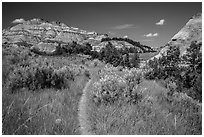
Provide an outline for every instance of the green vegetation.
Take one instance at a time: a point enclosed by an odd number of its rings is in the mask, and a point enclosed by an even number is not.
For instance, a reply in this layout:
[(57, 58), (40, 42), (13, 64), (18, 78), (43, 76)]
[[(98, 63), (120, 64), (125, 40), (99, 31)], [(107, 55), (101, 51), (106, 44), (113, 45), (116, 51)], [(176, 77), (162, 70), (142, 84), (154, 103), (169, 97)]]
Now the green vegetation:
[[(105, 63), (109, 63), (116, 67), (119, 66), (127, 67), (131, 68), (134, 67), (138, 67), (138, 66), (140, 62), (138, 51), (135, 48), (131, 49), (126, 48), (124, 49), (118, 49), (111, 44), (110, 42), (104, 47), (99, 51), (101, 52), (94, 51), (92, 50), (92, 46), (88, 43), (84, 44), (86, 45), (81, 45), (74, 41), (74, 42), (67, 44), (63, 44), (58, 42), (58, 46), (57, 46), (55, 51), (50, 53), (48, 53), (44, 51), (40, 51), (40, 50), (36, 48), (32, 48), (31, 51), (39, 55), (48, 56), (67, 56), (81, 54), (87, 55), (91, 56), (92, 59), (98, 59), (105, 62)], [(130, 57), (130, 53), (132, 54), (132, 58)]]
[(77, 114), (78, 110), (78, 103), (81, 97), (83, 89), (88, 80), (88, 76), (89, 74), (85, 68), (81, 66), (76, 64), (72, 64), (72, 60), (79, 62), (81, 61), (76, 58), (68, 57), (70, 58), (64, 57), (39, 56), (34, 54), (25, 48), (23, 47), (10, 47), (4, 46), (8, 48), (3, 49), (3, 78), (2, 101), (2, 134), (10, 135), (13, 134), (25, 134), (29, 135), (38, 134), (80, 134), (78, 118)]
[(146, 135), (167, 134), (171, 135), (176, 134), (202, 134), (201, 113), (201, 105), (185, 95), (180, 93), (175, 92), (173, 95), (168, 94), (170, 91), (167, 89), (158, 85), (155, 81), (149, 81), (142, 79), (142, 72), (139, 70), (124, 70), (124, 72), (117, 72), (113, 67), (113, 71), (112, 69), (101, 73), (101, 77), (100, 81), (91, 84), (87, 87), (81, 102), (83, 107), (80, 108), (82, 113), (79, 116), (80, 121), (82, 126), (82, 134), (94, 134), (99, 135), (104, 134), (132, 135), (136, 134), (141, 135), (148, 134)]
[[(130, 68), (134, 67), (138, 67), (140, 62), (140, 59), (138, 54), (137, 51), (132, 52), (134, 53), (129, 52), (129, 50), (127, 48), (123, 49), (118, 49), (115, 47), (109, 42), (108, 43), (105, 47), (102, 48), (98, 54), (98, 56), (97, 56), (99, 60), (104, 61), (106, 63), (112, 64), (114, 67), (121, 66)], [(132, 57), (130, 57), (130, 54), (132, 54)]]
[(202, 44), (196, 44), (196, 42), (192, 42), (185, 55), (181, 56), (178, 47), (172, 47), (167, 51), (167, 55), (163, 55), (161, 58), (157, 59), (155, 58), (152, 62), (150, 59), (149, 64), (151, 70), (150, 72), (146, 74), (146, 78), (149, 79), (154, 79), (159, 80), (166, 81), (166, 85), (168, 86), (168, 83), (174, 83), (176, 84), (176, 88), (179, 92), (186, 93), (193, 98), (202, 102), (202, 54), (200, 51)]
[[(115, 37), (111, 38), (107, 37), (108, 38), (103, 38), (101, 41), (101, 42), (114, 40), (117, 41), (125, 41), (131, 44), (136, 47), (138, 47), (144, 52), (155, 52), (151, 47), (144, 45), (143, 45), (139, 42), (134, 41), (128, 38), (119, 38)], [(130, 49), (130, 51), (133, 50), (135, 49)]]
[(149, 66), (142, 69), (138, 69), (140, 61), (139, 53), (135, 50), (130, 51), (125, 49), (117, 49), (109, 42), (100, 52), (92, 51), (91, 44), (80, 45), (75, 42), (68, 44), (62, 43), (58, 45), (54, 53), (46, 53), (36, 50), (29, 50), (30, 45), (23, 42), (15, 46), (7, 44), (3, 45), (3, 56), (2, 69), (3, 73), (2, 92), (2, 134), (60, 134), (64, 135), (71, 134), (100, 134), (151, 135), (171, 135), (176, 134), (187, 135), (202, 134), (202, 103), (202, 63), (201, 44), (192, 43), (185, 55), (181, 57), (178, 47), (171, 47), (167, 54), (158, 59), (149, 62)]
[(8, 94), (6, 90), (3, 90), (2, 107), (2, 134), (10, 135), (14, 134), (23, 135), (21, 134), (30, 135), (44, 135), (42, 134), (49, 135), (69, 135), (80, 134), (78, 118), (77, 114), (78, 112), (78, 103), (81, 97), (83, 89), (87, 81), (87, 77), (78, 77), (77, 82), (73, 82), (69, 88), (61, 90), (49, 89), (38, 90), (38, 92), (34, 93), (31, 91), (24, 89), (19, 90), (16, 94)]

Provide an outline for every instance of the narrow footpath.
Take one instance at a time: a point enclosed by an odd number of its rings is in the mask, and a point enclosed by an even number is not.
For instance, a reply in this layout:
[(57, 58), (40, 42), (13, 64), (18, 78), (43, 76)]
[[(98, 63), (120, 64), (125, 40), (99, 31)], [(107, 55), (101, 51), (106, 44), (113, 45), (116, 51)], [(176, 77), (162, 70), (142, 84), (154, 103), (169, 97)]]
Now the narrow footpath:
[(99, 78), (98, 71), (101, 69), (97, 68), (92, 68), (94, 69), (89, 69), (91, 79), (89, 80), (83, 90), (83, 93), (80, 100), (78, 110), (79, 110), (78, 113), (79, 122), (80, 126), (80, 130), (82, 135), (88, 135), (92, 134), (87, 130), (91, 128), (86, 126), (88, 125), (84, 123), (86, 122), (83, 121), (87, 121), (86, 118), (87, 117), (86, 108), (87, 106), (86, 105), (87, 95), (86, 97), (86, 92), (88, 92), (90, 91), (86, 89), (90, 89), (90, 86), (94, 85), (92, 84), (99, 80)]

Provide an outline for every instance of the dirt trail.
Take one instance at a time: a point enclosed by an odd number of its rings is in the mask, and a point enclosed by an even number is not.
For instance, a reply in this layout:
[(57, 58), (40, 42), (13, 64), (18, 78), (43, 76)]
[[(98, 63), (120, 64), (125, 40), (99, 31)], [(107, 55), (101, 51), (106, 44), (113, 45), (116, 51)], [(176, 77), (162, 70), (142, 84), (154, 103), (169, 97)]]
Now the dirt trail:
[(85, 110), (87, 109), (84, 109), (88, 106), (85, 105), (87, 100), (86, 92), (88, 92), (87, 88), (88, 89), (90, 89), (90, 86), (94, 85), (92, 84), (99, 80), (99, 76), (98, 74), (99, 68), (92, 68), (94, 69), (89, 69), (89, 70), (91, 77), (91, 78), (87, 83), (83, 90), (83, 93), (80, 100), (78, 110), (79, 108), (78, 115), (80, 126), (81, 134), (84, 135), (88, 135), (92, 134), (87, 130), (91, 128), (90, 127), (86, 127), (88, 126), (83, 122), (88, 120), (84, 119), (88, 116), (86, 116), (87, 114)]

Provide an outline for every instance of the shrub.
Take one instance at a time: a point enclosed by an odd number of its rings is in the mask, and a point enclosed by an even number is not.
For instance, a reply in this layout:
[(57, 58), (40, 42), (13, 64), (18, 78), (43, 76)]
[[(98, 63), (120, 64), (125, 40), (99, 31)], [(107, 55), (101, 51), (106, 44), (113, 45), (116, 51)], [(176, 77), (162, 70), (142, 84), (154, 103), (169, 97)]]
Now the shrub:
[(28, 66), (30, 61), (34, 56), (34, 54), (33, 54), (25, 47), (19, 47), (12, 46), (4, 48), (2, 50), (2, 59), (3, 57), (2, 63), (3, 79), (3, 83), (6, 83), (10, 72), (14, 70), (14, 68), (15, 68), (17, 67), (15, 66), (20, 64), (24, 66)]
[(24, 63), (28, 60), (33, 56), (34, 56), (29, 50), (28, 48), (24, 47), (13, 47), (15, 46), (11, 47), (4, 48), (2, 53), (3, 55), (10, 64), (11, 65), (15, 65), (19, 63)]
[(173, 95), (169, 95), (169, 90), (160, 86), (154, 81), (150, 81), (142, 80), (137, 72), (138, 71), (131, 70), (132, 71), (124, 70), (125, 74), (120, 76), (109, 72), (109, 73), (101, 78), (100, 81), (90, 83), (83, 95), (80, 109), (83, 109), (79, 115), (80, 123), (82, 127), (82, 133), (87, 134), (95, 134), (99, 135), (104, 134), (123, 134), (127, 135), (140, 134), (156, 135), (167, 134), (202, 134), (201, 113), (201, 108), (200, 104), (192, 99), (186, 95), (179, 93), (174, 92)]
[(134, 87), (131, 89), (126, 88), (126, 83), (124, 83), (123, 79), (112, 76), (108, 76), (104, 79), (101, 79), (100, 83), (95, 83), (96, 85), (95, 89), (93, 91), (94, 96), (94, 100), (101, 103), (105, 105), (110, 105), (114, 103), (120, 101), (118, 100), (123, 100), (128, 102), (132, 102), (133, 103), (137, 101), (137, 97), (138, 97), (137, 93), (133, 89)]
[(22, 66), (20, 65), (15, 68), (11, 73), (9, 76), (9, 79), (8, 86), (11, 90), (13, 92), (17, 91), (20, 88), (27, 88), (32, 91), (40, 89), (49, 88), (61, 89), (70, 87), (69, 86), (69, 82), (74, 80), (73, 71), (72, 73), (68, 67), (66, 67), (55, 69), (51, 64), (51, 63), (45, 61), (43, 62), (38, 62), (38, 59), (37, 62), (33, 61), (29, 66)]

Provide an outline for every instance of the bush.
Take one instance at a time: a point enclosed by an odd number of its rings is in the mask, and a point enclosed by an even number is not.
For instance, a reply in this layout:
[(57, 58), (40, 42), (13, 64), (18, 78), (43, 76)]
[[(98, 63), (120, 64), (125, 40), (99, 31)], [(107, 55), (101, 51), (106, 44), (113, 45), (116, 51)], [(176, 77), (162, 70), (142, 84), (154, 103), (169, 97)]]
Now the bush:
[(34, 56), (27, 48), (23, 47), (6, 47), (8, 48), (3, 48), (2, 55), (2, 72), (3, 78), (2, 76), (3, 80), (2, 78), (4, 84), (4, 86), (6, 82), (10, 72), (12, 72), (16, 67), (16, 65), (21, 64), (23, 66), (28, 66), (30, 61), (28, 60), (31, 60)]
[(202, 134), (201, 113), (201, 108), (200, 104), (184, 94), (174, 92), (170, 97), (168, 89), (164, 88), (160, 86), (154, 81), (150, 81), (142, 80), (139, 74), (135, 73), (139, 71), (130, 70), (132, 71), (124, 70), (125, 74), (120, 76), (115, 73), (111, 73), (110, 71), (97, 82), (89, 84), (85, 91), (80, 103), (80, 112), (79, 117), (82, 128), (81, 129), (83, 134), (97, 134), (95, 135), (108, 134), (130, 135), (137, 134), (135, 135), (143, 134), (153, 135), (170, 134)]
[(97, 101), (95, 103), (99, 102), (105, 105), (110, 105), (122, 100), (125, 102), (136, 103), (140, 97), (141, 96), (137, 94), (134, 88), (135, 88), (134, 86), (127, 88), (126, 83), (124, 83), (123, 79), (114, 77), (115, 76), (108, 76), (104, 79), (103, 80), (102, 78), (100, 83), (95, 83), (96, 85), (95, 89), (93, 90), (94, 94), (93, 100)]
[(14, 92), (18, 90), (20, 88), (27, 88), (32, 91), (40, 89), (49, 88), (61, 89), (70, 87), (69, 86), (69, 82), (74, 80), (73, 71), (72, 73), (68, 67), (64, 67), (59, 69), (55, 69), (51, 64), (51, 63), (45, 61), (43, 62), (38, 62), (38, 60), (35, 61), (37, 62), (33, 61), (29, 66), (22, 66), (20, 65), (15, 68), (11, 73), (9, 76), (8, 88), (10, 88), (12, 92)]

